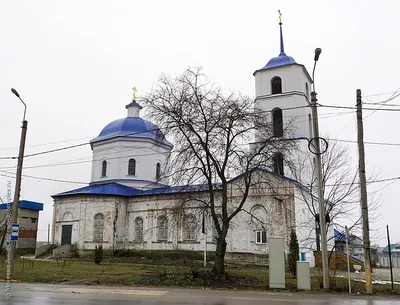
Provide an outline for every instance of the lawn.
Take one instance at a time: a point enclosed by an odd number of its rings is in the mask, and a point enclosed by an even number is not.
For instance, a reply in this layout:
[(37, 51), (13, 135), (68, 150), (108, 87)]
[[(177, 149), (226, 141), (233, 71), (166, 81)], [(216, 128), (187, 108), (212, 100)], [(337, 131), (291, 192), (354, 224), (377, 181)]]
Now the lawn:
[[(211, 274), (211, 267), (203, 268), (201, 263), (190, 260), (175, 261), (172, 265), (171, 260), (164, 260), (160, 259), (151, 261), (146, 260), (142, 263), (136, 262), (129, 262), (125, 259), (107, 259), (99, 265), (89, 260), (83, 261), (78, 259), (53, 261), (44, 261), (38, 260), (32, 261), (19, 258), (15, 260), (14, 277), (16, 281), (31, 283), (55, 283), (89, 285), (116, 285), (166, 287), (177, 287), (196, 288), (194, 287), (221, 289), (268, 290), (268, 273), (264, 266), (251, 266), (229, 265), (226, 271), (226, 280), (215, 280)], [(322, 280), (321, 273), (314, 269), (311, 282), (313, 291), (321, 291), (320, 286)], [(347, 278), (334, 278), (334, 291), (347, 292)], [(286, 290), (296, 291), (296, 281), (291, 275), (287, 274), (286, 279)], [(390, 286), (375, 285), (373, 290), (381, 294), (387, 294), (391, 292)], [(6, 279), (6, 259), (0, 259), (0, 279)], [(363, 293), (365, 289), (365, 284), (358, 282), (352, 282), (353, 291)], [(396, 291), (400, 291), (400, 286), (395, 286)]]

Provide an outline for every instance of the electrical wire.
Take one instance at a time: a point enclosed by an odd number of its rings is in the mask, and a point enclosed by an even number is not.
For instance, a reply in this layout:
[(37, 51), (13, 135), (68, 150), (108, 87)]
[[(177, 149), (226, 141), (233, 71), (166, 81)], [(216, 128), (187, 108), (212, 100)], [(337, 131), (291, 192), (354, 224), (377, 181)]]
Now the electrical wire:
[[(376, 142), (364, 141), (364, 144), (375, 145), (392, 146), (400, 146), (400, 143), (396, 143), (382, 142)], [(353, 143), (358, 143), (358, 141), (354, 140), (334, 139), (336, 138), (325, 138), (328, 140), (340, 142)]]
[(379, 107), (374, 111), (365, 117), (364, 120), (371, 116), (372, 115), (377, 111), (381, 109), (387, 102), (392, 100), (398, 97), (399, 95), (400, 97), (400, 94), (395, 95), (397, 94), (396, 93), (400, 90), (400, 88), (398, 89), (397, 89), (395, 93), (393, 93), (391, 97), (384, 101), (379, 104), (381, 104), (380, 107)]
[[(356, 110), (356, 108), (355, 107), (345, 106), (327, 105), (321, 105), (321, 104), (318, 106), (326, 108), (343, 109), (347, 109)], [(385, 109), (379, 108), (373, 108), (363, 107), (363, 110), (374, 111), (392, 111), (396, 112), (400, 111), (400, 109), (384, 108)]]
[[(41, 180), (57, 182), (68, 183), (77, 184), (81, 184), (86, 185), (90, 183), (85, 182), (81, 182), (75, 181), (58, 179), (42, 177), (27, 175), (23, 174), (22, 177), (27, 178), (37, 179)], [(0, 176), (16, 179), (15, 175), (12, 173), (5, 171), (0, 171), (10, 174), (15, 176), (13, 176), (2, 174), (0, 174)]]

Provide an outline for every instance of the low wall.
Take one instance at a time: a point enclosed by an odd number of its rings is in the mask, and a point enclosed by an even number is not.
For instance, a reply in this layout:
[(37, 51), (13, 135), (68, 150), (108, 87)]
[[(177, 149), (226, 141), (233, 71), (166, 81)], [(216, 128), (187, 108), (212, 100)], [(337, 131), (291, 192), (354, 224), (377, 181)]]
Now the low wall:
[[(339, 252), (328, 252), (329, 264), (329, 269), (332, 270), (340, 270), (347, 271), (347, 256), (345, 253)], [(353, 265), (360, 265), (361, 267), (361, 271), (364, 271), (364, 262), (354, 258), (350, 257), (349, 262), (350, 260), (350, 269), (353, 273), (355, 271), (353, 267)], [(314, 251), (315, 263), (315, 267), (320, 268), (322, 268), (322, 259), (321, 252)]]
[(267, 254), (263, 254), (243, 253), (226, 253), (225, 256), (225, 260), (228, 264), (230, 262), (234, 263), (253, 264), (265, 265), (268, 266), (269, 262), (269, 255)]
[(50, 249), (54, 247), (54, 245), (52, 244), (49, 244), (42, 246), (36, 249), (35, 254), (35, 258), (39, 257), (40, 256), (41, 256), (47, 252), (49, 252)]
[(59, 259), (70, 258), (74, 256), (75, 255), (71, 252), (72, 246), (73, 245), (63, 245), (53, 250), (53, 259)]

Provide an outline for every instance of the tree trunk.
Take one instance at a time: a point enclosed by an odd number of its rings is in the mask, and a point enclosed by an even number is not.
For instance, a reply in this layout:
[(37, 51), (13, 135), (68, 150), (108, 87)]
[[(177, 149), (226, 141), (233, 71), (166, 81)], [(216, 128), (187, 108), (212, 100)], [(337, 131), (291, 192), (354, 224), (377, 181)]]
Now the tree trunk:
[(225, 262), (224, 264), (227, 242), (226, 244), (225, 238), (219, 237), (217, 240), (217, 244), (215, 256), (215, 262), (214, 266), (213, 271), (214, 276), (220, 278), (224, 277), (225, 273)]

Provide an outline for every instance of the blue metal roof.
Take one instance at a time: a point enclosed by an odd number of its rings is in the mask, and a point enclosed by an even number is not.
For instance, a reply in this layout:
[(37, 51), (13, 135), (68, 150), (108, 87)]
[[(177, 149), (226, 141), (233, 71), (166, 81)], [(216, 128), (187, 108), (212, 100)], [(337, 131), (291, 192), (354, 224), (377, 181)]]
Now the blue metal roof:
[(296, 64), (295, 60), (292, 57), (288, 56), (284, 53), (280, 53), (278, 57), (275, 57), (270, 60), (261, 70), (264, 70), (280, 66), (284, 66), (289, 65)]
[[(42, 211), (43, 209), (43, 204), (38, 202), (31, 201), (25, 200), (20, 200), (19, 203), (18, 207), (20, 208), (33, 210)], [(7, 204), (0, 204), (0, 210), (8, 209), (7, 208)], [(12, 202), (10, 204), (12, 207)]]
[[(144, 191), (137, 195), (148, 195), (169, 194), (175, 193), (196, 192), (205, 191), (209, 190), (208, 185), (203, 184), (201, 185), (196, 185), (176, 186), (171, 186), (159, 188), (156, 188)], [(219, 184), (214, 184), (214, 189), (218, 189)]]
[(282, 25), (280, 22), (280, 53), (278, 57), (271, 58), (270, 61), (260, 70), (264, 70), (277, 67), (280, 66), (284, 66), (294, 64), (296, 64), (295, 60), (291, 57), (286, 55), (284, 51), (284, 47), (282, 29)]
[(128, 117), (116, 120), (110, 123), (100, 132), (99, 136), (90, 141), (91, 144), (97, 142), (116, 137), (132, 137), (149, 138), (165, 144), (172, 147), (173, 145), (165, 139), (164, 135), (158, 127), (152, 123), (145, 120), (139, 117)]
[(53, 197), (84, 194), (97, 195), (102, 195), (125, 196), (123, 197), (135, 196), (143, 191), (127, 186), (119, 184), (114, 182), (115, 183), (100, 184), (96, 184), (69, 191), (57, 194), (52, 196)]
[[(110, 183), (98, 183), (77, 189), (57, 194), (51, 197), (59, 197), (64, 196), (85, 194), (88, 195), (105, 195), (129, 197), (140, 196), (152, 195), (169, 194), (178, 193), (197, 192), (206, 191), (209, 189), (207, 184), (190, 185), (180, 186), (170, 186), (160, 187), (148, 190), (142, 190), (127, 186), (114, 182)], [(273, 175), (289, 181), (296, 183), (297, 181), (292, 179), (275, 173), (269, 170), (262, 168), (254, 168), (249, 171), (259, 170)], [(243, 173), (229, 180), (228, 183), (232, 182), (237, 179), (243, 176)], [(212, 187), (217, 191), (221, 185), (219, 183), (215, 183)]]

